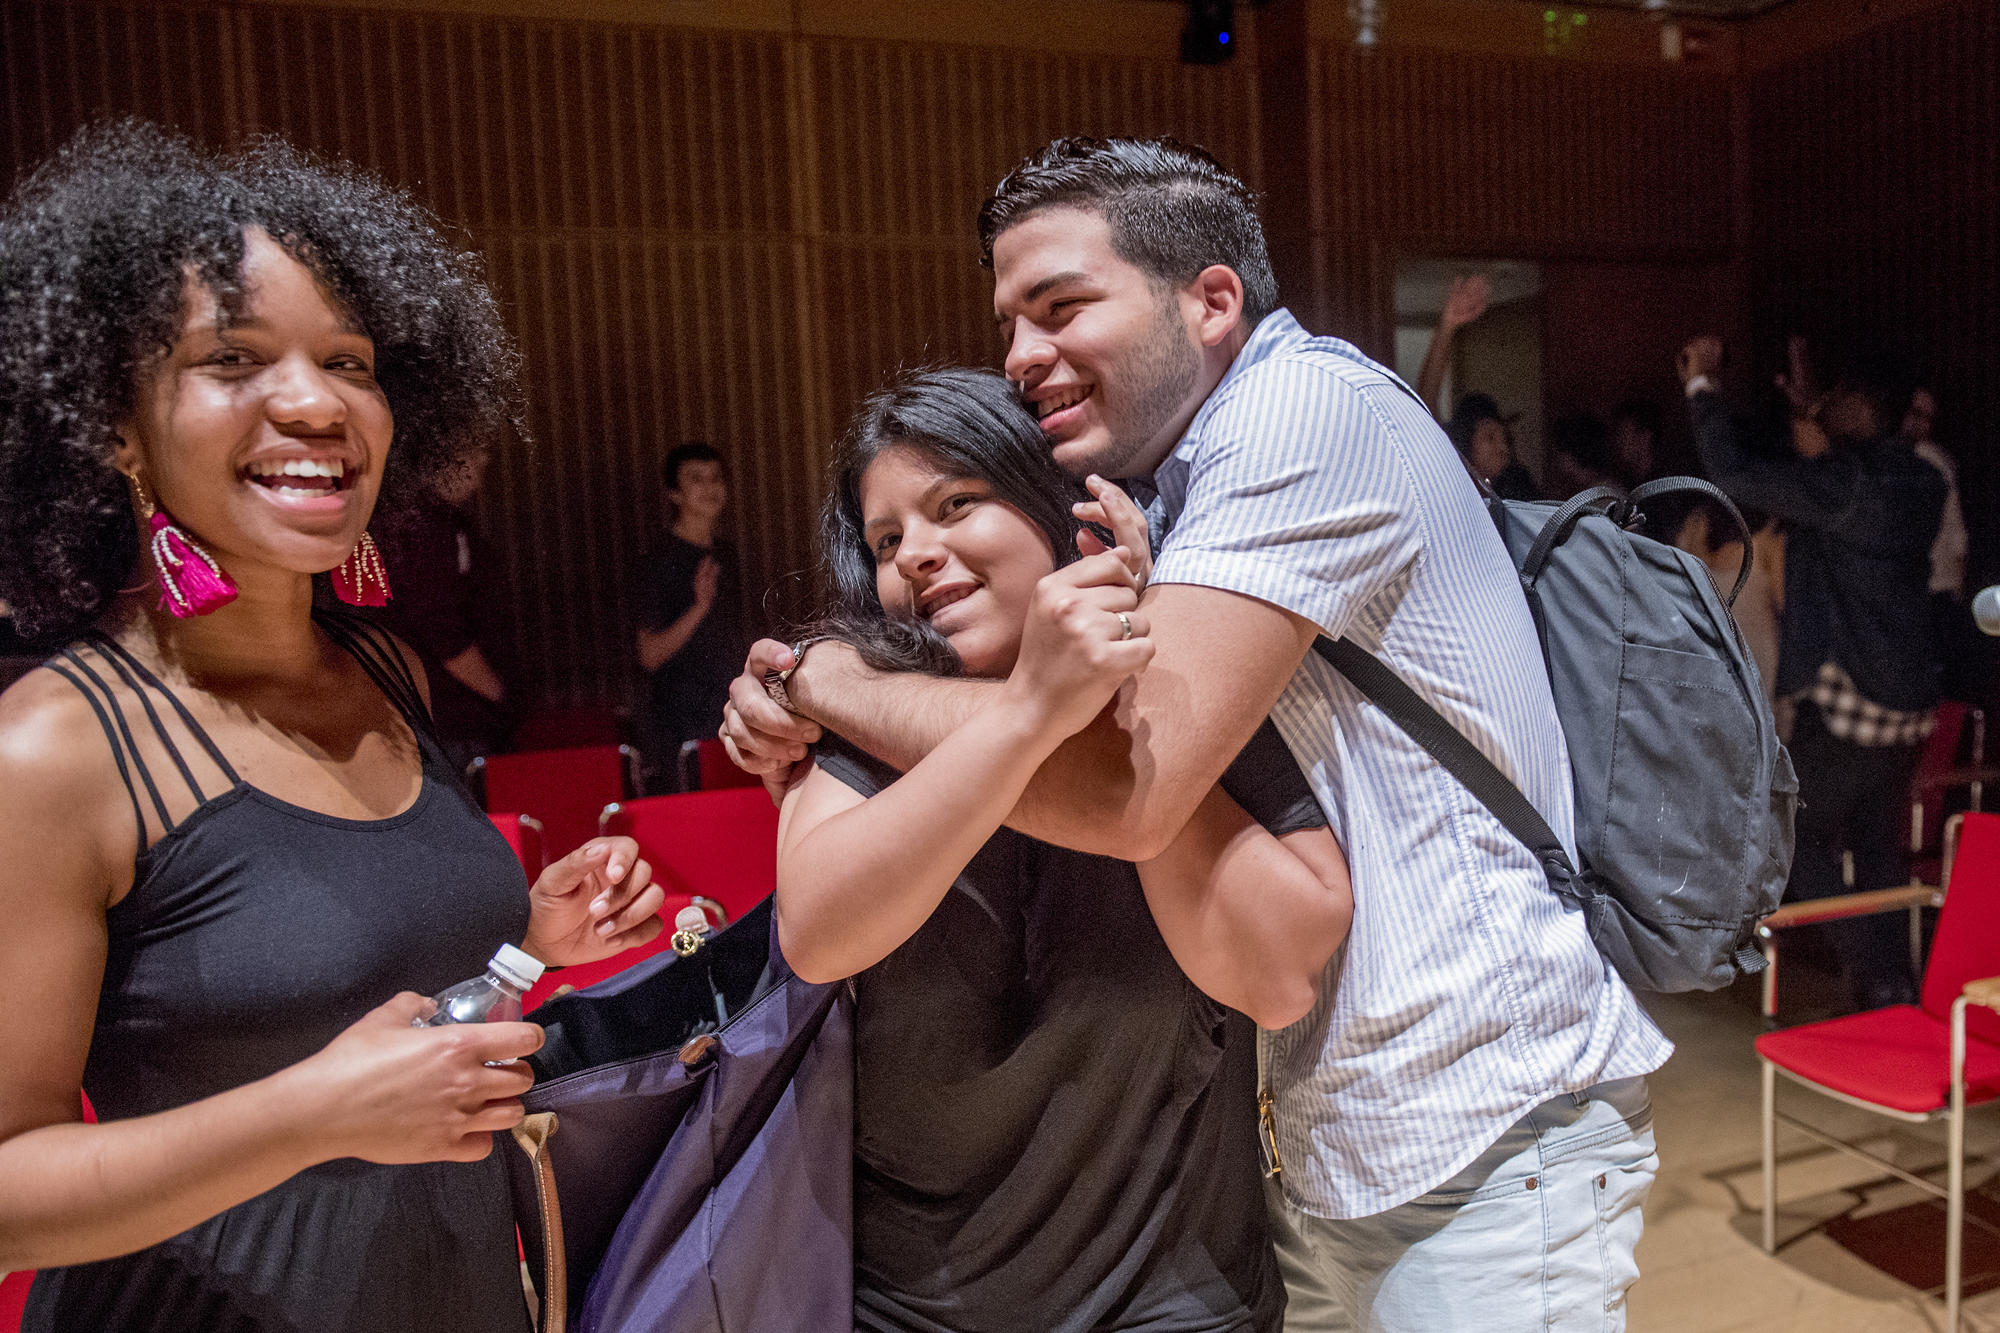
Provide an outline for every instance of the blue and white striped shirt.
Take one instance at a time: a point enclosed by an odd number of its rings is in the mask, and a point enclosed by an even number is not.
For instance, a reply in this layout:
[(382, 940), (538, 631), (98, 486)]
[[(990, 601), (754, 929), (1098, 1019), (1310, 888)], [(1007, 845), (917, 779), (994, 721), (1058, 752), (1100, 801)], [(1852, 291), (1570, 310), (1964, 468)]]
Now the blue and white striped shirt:
[[(1536, 860), (1476, 799), (1318, 656), (1308, 652), (1272, 715), (1326, 810), (1351, 864), (1356, 910), (1349, 942), (1330, 964), (1319, 1002), (1305, 1020), (1264, 1038), (1287, 1193), (1305, 1211), (1332, 1219), (1368, 1216), (1416, 1198), (1457, 1174), (1537, 1102), (1659, 1067), (1672, 1049), (1589, 939), (1582, 916), (1556, 898)], [(1344, 341), (1309, 336), (1283, 309), (1264, 319), (1156, 476), (1150, 518), (1165, 534), (1152, 582), (1203, 585), (1259, 598), (1377, 653), (1519, 785), (1574, 855), (1571, 771), (1535, 633), (1513, 566), (1456, 452), (1426, 410), (1390, 374)]]

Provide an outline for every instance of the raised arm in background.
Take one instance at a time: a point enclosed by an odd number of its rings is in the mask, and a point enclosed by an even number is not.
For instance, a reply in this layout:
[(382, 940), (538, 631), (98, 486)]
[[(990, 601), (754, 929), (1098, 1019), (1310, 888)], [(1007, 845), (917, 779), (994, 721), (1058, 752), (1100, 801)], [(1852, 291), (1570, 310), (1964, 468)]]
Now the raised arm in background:
[(1450, 365), (1452, 348), (1457, 331), (1481, 317), (1486, 311), (1491, 295), (1491, 280), (1483, 273), (1455, 277), (1448, 292), (1442, 311), (1419, 374), (1417, 390), (1419, 396), (1441, 423), (1451, 417), (1448, 407), (1442, 400), (1442, 389)]

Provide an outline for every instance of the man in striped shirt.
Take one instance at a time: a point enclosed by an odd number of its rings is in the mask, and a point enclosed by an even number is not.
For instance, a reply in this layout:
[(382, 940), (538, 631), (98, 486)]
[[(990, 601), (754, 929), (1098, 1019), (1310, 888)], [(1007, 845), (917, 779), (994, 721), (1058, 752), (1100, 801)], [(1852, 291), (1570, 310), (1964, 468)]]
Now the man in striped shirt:
[[(1312, 1014), (1264, 1041), (1282, 1175), (1271, 1203), (1290, 1294), (1286, 1330), (1621, 1329), (1642, 1202), (1656, 1166), (1644, 1078), (1671, 1049), (1548, 886), (1538, 863), (1469, 793), (1309, 650), (1316, 634), (1349, 635), (1386, 661), (1515, 781), (1567, 844), (1573, 824), (1569, 764), (1536, 639), (1512, 566), (1452, 446), (1402, 383), (1345, 342), (1309, 336), (1278, 303), (1251, 194), (1203, 153), (1166, 142), (1058, 140), (1011, 173), (980, 212), (1007, 366), (1066, 471), (1125, 479), (1146, 506), (1159, 557), (1139, 612), (1158, 652), (1110, 713), (1045, 764), (1009, 822), (1044, 841), (1141, 862), (1164, 848), (1266, 714), (1272, 715), (1332, 821), (1351, 863), (1357, 908), (1350, 942), (1328, 967)], [(876, 674), (839, 643), (815, 648), (805, 660), (766, 640), (736, 682), (722, 731), (747, 769), (772, 773), (803, 757), (816, 719), (903, 769), (985, 701), (987, 683)], [(758, 678), (787, 668), (794, 717), (772, 706)]]

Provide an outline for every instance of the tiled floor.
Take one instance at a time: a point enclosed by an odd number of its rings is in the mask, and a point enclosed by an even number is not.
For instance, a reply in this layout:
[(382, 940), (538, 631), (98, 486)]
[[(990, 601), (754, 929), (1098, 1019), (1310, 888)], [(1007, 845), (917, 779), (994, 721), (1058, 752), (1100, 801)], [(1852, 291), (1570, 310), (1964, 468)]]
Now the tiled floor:
[[(1943, 1302), (1856, 1256), (1855, 1248), (1919, 1267), (1934, 1255), (1941, 1285), (1942, 1208), (1910, 1208), (1927, 1197), (1914, 1188), (1779, 1127), (1779, 1253), (1768, 1257), (1759, 1246), (1760, 1171), (1758, 1066), (1751, 1043), (1761, 1029), (1751, 981), (1723, 994), (1648, 997), (1647, 1006), (1679, 1047), (1672, 1061), (1651, 1080), (1662, 1168), (1646, 1210), (1647, 1226), (1638, 1254), (1642, 1277), (1630, 1298), (1630, 1333), (1926, 1333), (1943, 1328)], [(1779, 1082), (1779, 1107), (1843, 1137), (1875, 1136), (1864, 1145), (1911, 1171), (1943, 1181), (1945, 1125), (1914, 1126), (1879, 1118)], [(2000, 1108), (1990, 1107), (1968, 1118), (1968, 1157), (2000, 1153)], [(1965, 1329), (2000, 1333), (2000, 1286), (1966, 1301)], [(1851, 1248), (1836, 1241), (1822, 1225), (1832, 1219), (1835, 1233), (1862, 1234)], [(1974, 1269), (1975, 1224), (1968, 1224), (1968, 1277)], [(1968, 1179), (1978, 1183), (1994, 1173), (1974, 1166)], [(2000, 1181), (1987, 1192), (2000, 1197)]]

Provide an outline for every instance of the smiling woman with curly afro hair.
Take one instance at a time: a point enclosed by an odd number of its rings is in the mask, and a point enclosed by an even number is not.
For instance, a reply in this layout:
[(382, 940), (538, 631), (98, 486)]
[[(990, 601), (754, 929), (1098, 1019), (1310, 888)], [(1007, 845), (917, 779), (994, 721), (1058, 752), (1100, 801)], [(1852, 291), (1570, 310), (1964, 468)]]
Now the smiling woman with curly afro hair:
[[(431, 995), (481, 971), (508, 942), (545, 964), (590, 963), (655, 938), (662, 897), (631, 839), (595, 839), (544, 871), (533, 885), (436, 743), (422, 674), (392, 635), (330, 604), (325, 577), (350, 601), (373, 549), (366, 532), (520, 424), (515, 354), (475, 258), (449, 245), (428, 213), (374, 177), (267, 140), (227, 155), (130, 121), (89, 130), (24, 182), (0, 211), (0, 594), (25, 633), (67, 646), (0, 696), (0, 974), (29, 1014), (0, 1040), (0, 1272), (36, 1269), (24, 1329), (528, 1332), (504, 1162), (491, 1154), (494, 1135), (518, 1125), (540, 1029), (519, 1021), (427, 1028)], [(188, 578), (198, 565), (216, 575), (204, 596)]]
[(372, 176), (348, 166), (311, 159), (279, 140), (265, 140), (236, 156), (218, 156), (143, 122), (125, 122), (89, 131), (21, 184), (0, 230), (0, 600), (12, 604), (19, 628), (38, 638), (62, 638), (86, 626), (131, 576), (139, 553), (125, 481), (112, 467), (117, 424), (133, 413), (140, 377), (179, 334), (188, 274), (229, 311), (241, 306), (245, 227), (258, 225), (319, 279), (376, 344), (379, 382), (397, 425), (382, 501), (388, 519), (473, 454), (521, 425), (516, 354), (474, 256), (454, 250), (425, 211)]

